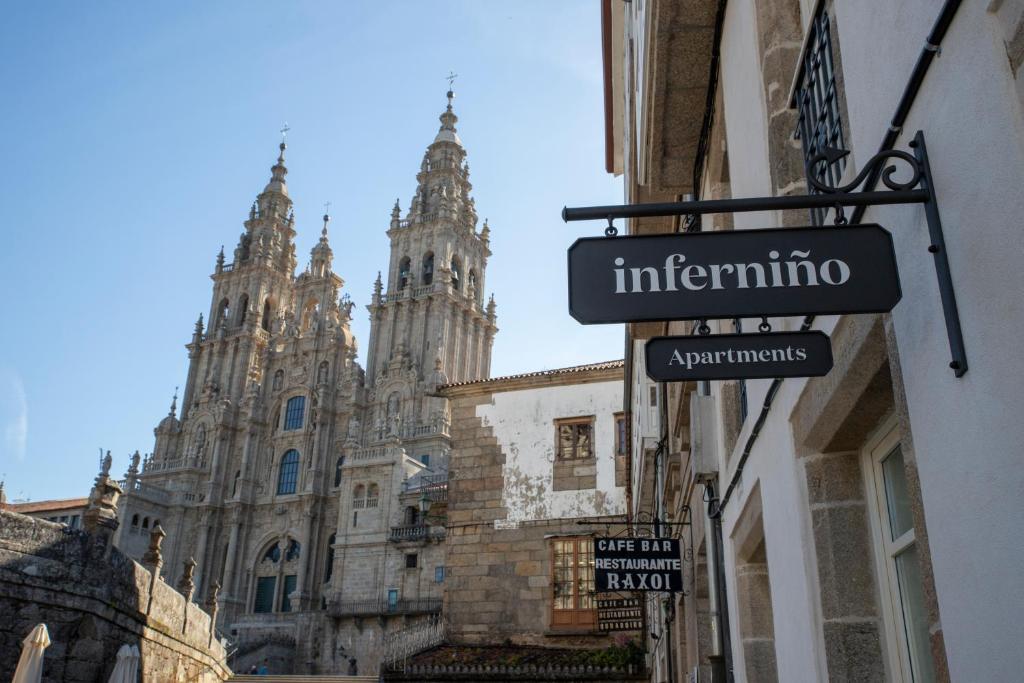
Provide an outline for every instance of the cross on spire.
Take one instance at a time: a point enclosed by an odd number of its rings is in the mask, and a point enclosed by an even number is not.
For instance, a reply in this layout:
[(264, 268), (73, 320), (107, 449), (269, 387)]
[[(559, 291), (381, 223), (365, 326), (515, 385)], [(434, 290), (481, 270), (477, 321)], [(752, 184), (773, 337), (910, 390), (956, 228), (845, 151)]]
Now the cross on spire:
[(325, 215), (329, 214), (329, 210), (332, 203), (333, 202), (328, 201), (324, 203), (325, 211)]
[(280, 132), (282, 136), (282, 143), (285, 140), (287, 133), (291, 130), (286, 121), (283, 126), (280, 130)]
[(449, 108), (451, 105), (451, 103), (454, 96), (453, 89), (453, 84), (458, 75), (450, 70), (449, 75), (445, 79), (449, 84), (449, 88), (447, 92), (447, 98), (449, 102)]

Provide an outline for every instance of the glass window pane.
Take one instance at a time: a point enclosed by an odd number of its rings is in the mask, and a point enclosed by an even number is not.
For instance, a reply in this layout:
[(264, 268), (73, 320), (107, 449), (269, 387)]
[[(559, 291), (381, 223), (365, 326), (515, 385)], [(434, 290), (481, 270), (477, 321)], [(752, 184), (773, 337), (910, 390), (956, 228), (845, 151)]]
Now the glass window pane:
[(577, 448), (575, 457), (580, 458), (586, 458), (590, 457), (591, 431), (591, 426), (587, 424), (576, 425), (578, 430)]
[(912, 545), (895, 557), (895, 561), (899, 583), (900, 599), (906, 630), (906, 637), (911, 660), (913, 679), (915, 683), (929, 683), (936, 680), (930, 648), (928, 622), (924, 604), (924, 597), (919, 564), (915, 545)]
[(304, 413), (304, 404), (305, 400), (304, 396), (297, 396), (287, 400), (284, 430), (295, 430), (302, 428)]
[(564, 459), (572, 457), (572, 452), (574, 444), (574, 431), (572, 425), (559, 425), (559, 432), (558, 457)]
[(297, 575), (286, 575), (284, 578), (281, 600), (281, 612), (290, 612), (292, 609), (290, 595), (296, 590), (297, 580)]
[(907, 482), (904, 467), (904, 461), (901, 449), (898, 445), (881, 462), (886, 498), (886, 503), (892, 540), (896, 540), (905, 533), (913, 528), (913, 523)]
[(259, 577), (257, 580), (256, 593), (254, 604), (254, 613), (269, 613), (273, 611), (273, 602), (276, 583), (276, 577)]

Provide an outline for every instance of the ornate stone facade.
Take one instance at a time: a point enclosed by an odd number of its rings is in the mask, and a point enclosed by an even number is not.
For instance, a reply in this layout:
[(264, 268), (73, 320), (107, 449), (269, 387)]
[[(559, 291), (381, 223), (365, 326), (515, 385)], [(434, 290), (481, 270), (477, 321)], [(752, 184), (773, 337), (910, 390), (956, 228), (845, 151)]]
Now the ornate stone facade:
[(450, 444), (447, 400), (434, 395), (441, 384), (488, 377), (495, 327), (495, 301), (482, 302), (490, 230), (485, 221), (479, 233), (464, 149), (456, 132), (450, 94), (439, 132), (424, 154), (415, 195), (404, 219), (397, 201), (390, 220), (391, 255), (386, 280), (378, 276), (370, 302), (371, 332), (366, 370), (356, 361), (357, 347), (350, 326), (353, 305), (333, 269), (327, 217), (306, 269), (295, 277), (295, 219), (285, 179), (284, 142), (269, 182), (251, 207), (231, 263), (217, 256), (208, 326), (201, 315), (188, 346), (190, 363), (179, 416), (175, 402), (157, 428), (154, 452), (126, 473), (117, 545), (139, 559), (149, 543), (145, 530), (159, 523), (166, 532), (164, 572), (170, 584), (178, 582), (184, 562), (193, 557), (196, 594), (205, 595), (219, 581), (219, 624), (238, 649), (232, 667), (244, 671), (254, 662), (269, 658), (273, 672), (344, 672), (353, 656), (364, 674), (377, 668), (384, 635), (438, 613), (443, 590), (443, 516)]

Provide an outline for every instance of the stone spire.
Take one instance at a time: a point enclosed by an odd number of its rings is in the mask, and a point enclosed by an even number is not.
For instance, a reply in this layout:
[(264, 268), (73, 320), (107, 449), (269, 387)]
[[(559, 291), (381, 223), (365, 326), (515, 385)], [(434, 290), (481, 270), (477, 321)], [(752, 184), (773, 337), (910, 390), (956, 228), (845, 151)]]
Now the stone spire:
[(330, 220), (329, 214), (325, 213), (323, 216), (323, 225), (320, 238), (317, 244), (311, 249), (311, 255), (310, 272), (315, 277), (323, 277), (331, 272), (333, 253), (329, 245), (328, 236), (328, 224)]
[(285, 177), (288, 171), (285, 165), (284, 153), (287, 148), (286, 142), (282, 141), (279, 145), (279, 155), (275, 164), (271, 169), (272, 173), (271, 179), (265, 187), (263, 193), (277, 193), (287, 197), (288, 193), (285, 181)]

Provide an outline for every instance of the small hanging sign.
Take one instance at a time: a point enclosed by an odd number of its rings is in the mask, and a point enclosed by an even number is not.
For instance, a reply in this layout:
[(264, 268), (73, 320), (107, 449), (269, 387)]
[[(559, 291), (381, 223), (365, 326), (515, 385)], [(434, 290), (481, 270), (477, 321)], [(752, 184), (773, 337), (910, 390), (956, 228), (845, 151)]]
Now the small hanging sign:
[(600, 592), (631, 591), (669, 591), (678, 592), (683, 590), (680, 547), (678, 539), (618, 537), (614, 538), (594, 538), (595, 591)]
[(584, 324), (690, 319), (889, 312), (902, 297), (891, 234), (879, 225), (862, 225), (854, 227), (814, 228), (785, 228), (664, 235), (581, 238), (568, 249), (569, 311), (574, 318)]
[(646, 367), (648, 376), (655, 381), (688, 381), (823, 376), (831, 370), (833, 362), (830, 340), (826, 334), (818, 331), (808, 331), (721, 335), (656, 337), (646, 343)]

